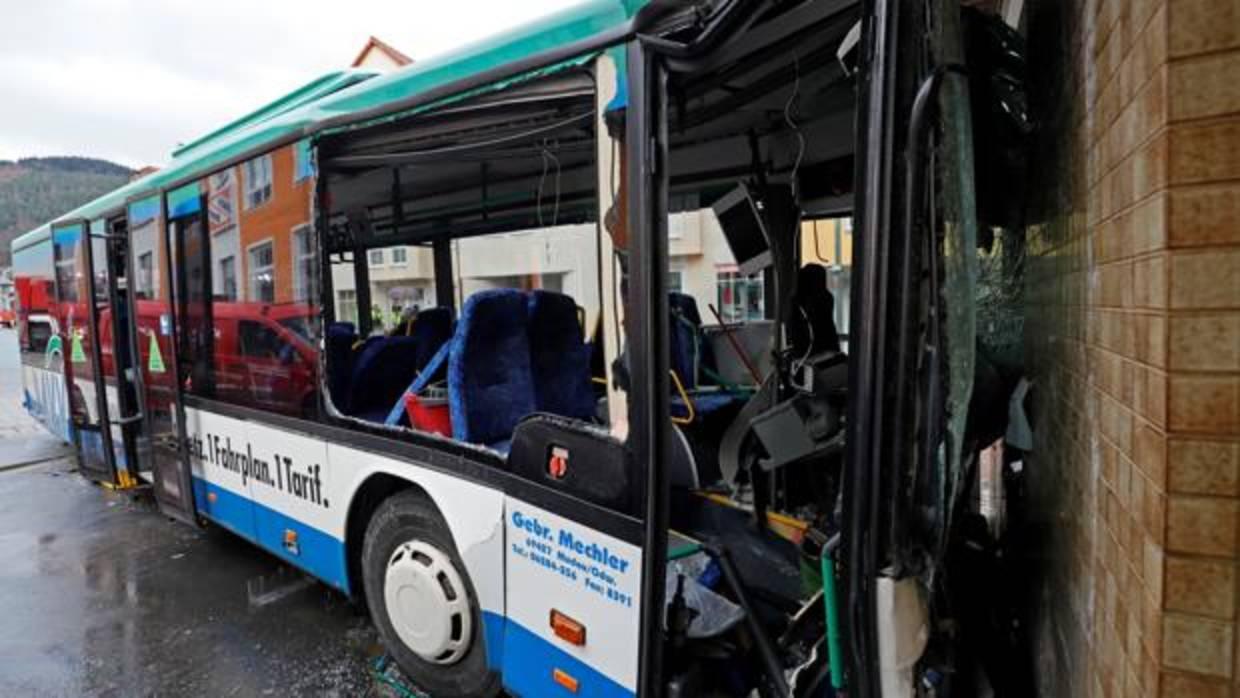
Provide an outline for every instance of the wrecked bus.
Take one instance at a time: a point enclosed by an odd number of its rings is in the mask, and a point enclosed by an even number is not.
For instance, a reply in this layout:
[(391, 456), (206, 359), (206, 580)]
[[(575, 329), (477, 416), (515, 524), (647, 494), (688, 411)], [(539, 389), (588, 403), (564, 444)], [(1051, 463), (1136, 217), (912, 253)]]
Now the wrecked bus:
[[(14, 250), (40, 262), (17, 267), (30, 284), (54, 282), (47, 347), (23, 341), (28, 397), (59, 381), (62, 415), (85, 475), (123, 487), (149, 487), (165, 512), (189, 523), (223, 526), (366, 605), (390, 654), (413, 683), (433, 695), (798, 695), (909, 696), (950, 676), (955, 660), (943, 571), (980, 438), (968, 426), (975, 370), (976, 200), (970, 96), (960, 4), (824, 0), (673, 3), (597, 0), (389, 75), (335, 73), (176, 152), (169, 165), (16, 241)], [(22, 332), (35, 337), (36, 308), (28, 309)]]

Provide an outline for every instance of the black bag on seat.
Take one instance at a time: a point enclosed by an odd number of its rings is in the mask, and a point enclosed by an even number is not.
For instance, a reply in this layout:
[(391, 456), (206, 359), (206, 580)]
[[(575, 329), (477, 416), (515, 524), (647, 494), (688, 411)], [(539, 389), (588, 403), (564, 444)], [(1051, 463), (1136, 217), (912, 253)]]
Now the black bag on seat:
[(609, 434), (605, 428), (549, 414), (537, 413), (523, 419), (515, 428), (508, 460), (510, 470), (521, 477), (621, 513), (635, 516), (640, 508), (644, 480), (635, 468), (630, 468), (624, 445)]

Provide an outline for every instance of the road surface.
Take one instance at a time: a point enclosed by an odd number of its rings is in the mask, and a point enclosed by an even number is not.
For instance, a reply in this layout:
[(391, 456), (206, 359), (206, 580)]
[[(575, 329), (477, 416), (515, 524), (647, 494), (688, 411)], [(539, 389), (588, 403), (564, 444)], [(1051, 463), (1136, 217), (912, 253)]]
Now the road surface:
[(12, 330), (0, 330), (0, 456), (9, 455), (0, 465), (0, 696), (107, 696), (194, 695), (198, 696), (389, 695), (386, 688), (376, 688), (370, 673), (371, 662), (381, 651), (371, 624), (340, 595), (281, 566), (277, 560), (225, 531), (190, 527), (159, 515), (147, 497), (111, 491), (88, 483), (74, 472), (73, 459), (63, 456), (29, 465), (12, 455), (58, 447), (22, 410), (16, 345)]

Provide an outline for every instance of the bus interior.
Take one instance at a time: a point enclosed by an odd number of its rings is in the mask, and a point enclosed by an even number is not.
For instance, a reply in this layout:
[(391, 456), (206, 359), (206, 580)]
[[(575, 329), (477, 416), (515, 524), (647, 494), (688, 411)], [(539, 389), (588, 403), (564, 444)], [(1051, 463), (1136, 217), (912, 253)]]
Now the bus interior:
[[(614, 89), (616, 64), (605, 53), (589, 63), (417, 113), (323, 136), (317, 141), (326, 292), (323, 381), (331, 418), (350, 427), (410, 440), (463, 442), (501, 467), (627, 516), (641, 516), (645, 499), (644, 465), (625, 461), (629, 350), (626, 325), (640, 312), (625, 301), (637, 261), (630, 256), (626, 199), (633, 150), (625, 146), (625, 98)], [(838, 545), (848, 376), (846, 297), (835, 299), (828, 283), (847, 294), (847, 272), (839, 256), (821, 252), (815, 221), (845, 219), (852, 213), (855, 86), (842, 48), (857, 19), (855, 2), (827, 2), (778, 11), (702, 58), (673, 62), (666, 90), (668, 211), (663, 227), (673, 244), (692, 244), (714, 234), (730, 256), (719, 264), (757, 300), (740, 314), (721, 307), (715, 292), (669, 284), (665, 318), (668, 340), (673, 542), (703, 544), (714, 563), (669, 561), (668, 609), (689, 608), (678, 626), (668, 617), (669, 678), (684, 691), (731, 694), (751, 686), (753, 675), (788, 690), (787, 676), (812, 665), (820, 673), (801, 682), (824, 681), (823, 548)], [(421, 289), (384, 293), (395, 255), (408, 267), (424, 267)], [(720, 595), (701, 589), (693, 565), (715, 565)], [(556, 466), (555, 449), (560, 442), (576, 444), (573, 467)], [(527, 271), (517, 276), (491, 272), (497, 258)], [(690, 40), (672, 28), (662, 41)], [(725, 599), (714, 607), (703, 596)]]

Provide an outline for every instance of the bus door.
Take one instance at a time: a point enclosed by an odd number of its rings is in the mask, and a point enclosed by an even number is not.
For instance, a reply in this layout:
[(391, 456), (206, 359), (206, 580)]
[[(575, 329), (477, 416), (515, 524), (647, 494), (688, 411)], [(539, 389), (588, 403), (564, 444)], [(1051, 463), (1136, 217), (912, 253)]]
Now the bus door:
[(59, 327), (54, 339), (63, 357), (69, 397), (70, 418), (76, 433), (75, 440), (80, 472), (91, 480), (111, 483), (116, 481), (110, 431), (104, 428), (108, 421), (98, 338), (98, 326), (93, 299), (97, 280), (92, 265), (92, 239), (85, 221), (74, 221), (55, 225), (52, 232), (57, 300), (56, 314)]
[(123, 295), (131, 299), (128, 306), (135, 343), (138, 403), (141, 407), (137, 445), (142, 477), (152, 483), (157, 502), (164, 513), (190, 523), (196, 523), (196, 512), (189, 462), (183, 455), (183, 416), (176, 376), (176, 348), (174, 340), (168, 241), (163, 225), (162, 205), (159, 195), (130, 202), (128, 209), (126, 247), (127, 280)]
[(141, 377), (135, 369), (136, 346), (133, 321), (132, 301), (128, 293), (128, 241), (125, 221), (122, 217), (105, 223), (102, 219), (91, 224), (89, 249), (94, 277), (90, 290), (96, 325), (98, 329), (102, 388), (106, 403), (111, 449), (116, 471), (116, 484), (124, 488), (139, 484), (138, 474), (141, 468), (138, 444), (141, 428), (142, 415), (140, 407)]

